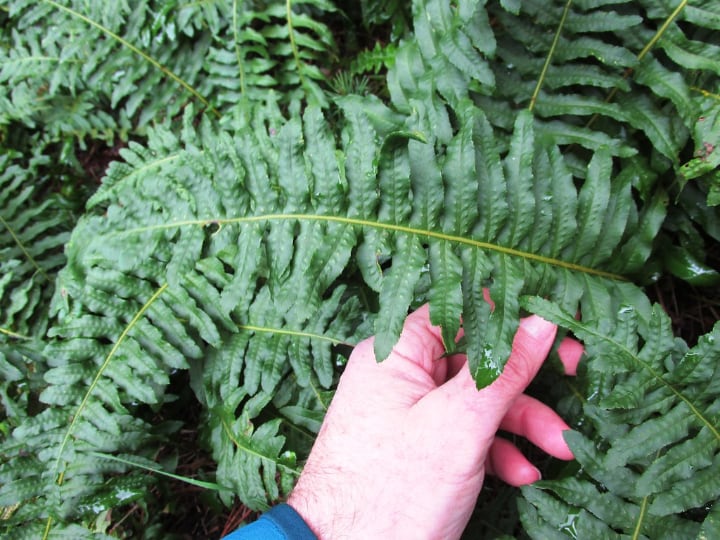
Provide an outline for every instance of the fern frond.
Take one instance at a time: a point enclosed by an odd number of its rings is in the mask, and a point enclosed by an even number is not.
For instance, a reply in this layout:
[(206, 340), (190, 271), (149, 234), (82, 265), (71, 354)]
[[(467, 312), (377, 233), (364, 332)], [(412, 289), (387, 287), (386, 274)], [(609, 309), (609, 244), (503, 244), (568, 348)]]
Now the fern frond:
[[(57, 359), (45, 379), (50, 385), (41, 398), (51, 406), (65, 408), (73, 419), (68, 426), (46, 431), (60, 437), (50, 454), (62, 479), (70, 458), (87, 449), (109, 452), (129, 402), (162, 403), (168, 370), (197, 365), (202, 355), (208, 363), (193, 384), (199, 399), (218, 414), (210, 422), (212, 448), (221, 469), (234, 479), (233, 491), (258, 509), (278, 495), (274, 472), (281, 472), (281, 485), (288, 486), (296, 466), (283, 462), (280, 424), (257, 424), (251, 437), (246, 428), (270, 403), (272, 394), (291, 373), (299, 388), (330, 387), (334, 378), (333, 343), (355, 341), (351, 336), (360, 323), (357, 295), (341, 281), (355, 252), (369, 254), (363, 274), (370, 290), (377, 290), (380, 308), (375, 324), (377, 354), (383, 358), (394, 345), (409, 306), (416, 301), (424, 268), (430, 268), (429, 298), (433, 319), (442, 326), (448, 347), (452, 346), (462, 311), (471, 366), (480, 386), (488, 384), (501, 372), (518, 321), (520, 295), (540, 290), (571, 311), (580, 304), (589, 316), (611, 309), (625, 285), (613, 281), (643, 262), (639, 259), (618, 260), (617, 255), (645, 222), (640, 216), (663, 211), (658, 204), (639, 211), (627, 198), (628, 181), (611, 182), (610, 155), (599, 152), (585, 171), (586, 182), (578, 195), (557, 149), (536, 145), (532, 116), (520, 114), (505, 157), (481, 111), (464, 102), (459, 130), (446, 145), (434, 138), (426, 117), (409, 117), (404, 130), (389, 133), (383, 145), (362, 107), (352, 98), (344, 106), (345, 137), (336, 142), (319, 108), (308, 108), (302, 117), (291, 117), (270, 140), (273, 148), (263, 160), (259, 139), (241, 127), (235, 132), (219, 131), (206, 121), (193, 133), (189, 109), (182, 139), (161, 130), (152, 131), (150, 154), (136, 146), (125, 151), (126, 165), (115, 165), (106, 187), (90, 204), (107, 210), (86, 216), (76, 230), (67, 250), (71, 262), (58, 279), (64, 293), (54, 301), (59, 320), (50, 333), (62, 339), (49, 346), (48, 355)], [(320, 401), (282, 404), (287, 414), (322, 414)], [(410, 158), (413, 153), (429, 155), (437, 166), (419, 170)], [(373, 154), (363, 164), (354, 157), (366, 139)], [(486, 188), (505, 204), (478, 205)], [(357, 193), (377, 194), (377, 204), (355, 198)], [(80, 426), (104, 425), (102, 438)], [(486, 286), (496, 305), (493, 310), (482, 298)], [(245, 410), (238, 421), (228, 415), (240, 406)], [(529, 180), (542, 174), (546, 182), (533, 186)], [(480, 214), (492, 205), (494, 214)]]
[[(701, 524), (680, 514), (715, 501), (720, 495), (720, 485), (717, 480), (720, 469), (720, 430), (716, 409), (720, 374), (718, 369), (720, 326), (700, 339), (697, 346), (689, 350), (673, 338), (668, 317), (656, 306), (650, 311), (625, 307), (614, 325), (605, 321), (582, 323), (543, 300), (535, 298), (526, 302), (528, 308), (569, 329), (585, 343), (588, 364), (584, 383), (592, 395), (586, 395), (583, 407), (592, 424), (582, 430), (587, 434), (569, 433), (566, 439), (585, 473), (575, 478), (541, 483), (523, 491), (535, 511), (525, 506), (524, 519), (540, 517), (552, 527), (561, 527), (569, 514), (576, 515), (573, 527), (586, 527), (598, 520), (611, 524), (617, 532), (650, 538), (673, 537), (695, 537)], [(583, 507), (591, 514), (582, 514)]]
[[(50, 0), (38, 3), (22, 1), (12, 2), (8, 26), (12, 31), (12, 46), (0, 52), (0, 60), (3, 66), (0, 79), (7, 94), (7, 107), (0, 110), (2, 117), (16, 119), (25, 124), (46, 126), (50, 142), (77, 138), (81, 143), (88, 137), (110, 142), (117, 132), (127, 132), (131, 123), (141, 130), (153, 119), (176, 116), (188, 98), (196, 97), (207, 104), (207, 100), (194, 86), (198, 70), (197, 59), (207, 45), (207, 38), (197, 39), (193, 43), (174, 40), (173, 47), (167, 47), (168, 37), (162, 28), (147, 24), (153, 15), (153, 8), (147, 1), (130, 9), (125, 3), (116, 3), (106, 8), (81, 2), (57, 2)], [(186, 99), (178, 99), (177, 94), (189, 91)], [(24, 89), (20, 94), (9, 90), (14, 87)], [(36, 24), (38, 20), (51, 21), (43, 25)], [(15, 105), (24, 105), (17, 114)]]
[(47, 306), (52, 295), (54, 274), (66, 262), (61, 249), (69, 237), (69, 226), (72, 219), (71, 213), (62, 208), (58, 199), (51, 196), (41, 202), (39, 193), (50, 184), (41, 171), (46, 165), (44, 158), (33, 158), (28, 165), (23, 165), (23, 159), (11, 151), (4, 151), (0, 157), (0, 242), (0, 326), (4, 330), (0, 335), (0, 343), (6, 338), (19, 338), (44, 335), (48, 323)]
[(373, 74), (377, 74), (393, 65), (397, 51), (397, 47), (393, 44), (389, 43), (384, 46), (377, 42), (373, 48), (363, 51), (356, 56), (349, 68), (349, 72), (354, 75)]
[[(254, 429), (248, 413), (244, 410), (239, 419), (235, 417), (233, 408), (228, 407), (224, 409), (213, 408), (214, 426), (211, 435), (211, 443), (214, 449), (214, 456), (218, 462), (217, 474), (224, 479), (236, 494), (252, 508), (266, 509), (269, 502), (276, 500), (281, 494), (287, 494), (298, 474), (293, 454), (286, 453), (281, 456), (284, 438), (278, 435), (280, 419), (267, 422)], [(237, 400), (231, 400), (229, 405), (237, 404)]]
[(7, 35), (11, 46), (0, 48), (0, 123), (18, 121), (28, 126), (44, 126), (49, 142), (91, 138), (111, 142), (118, 132), (127, 138), (130, 133), (144, 134), (149, 123), (176, 118), (192, 99), (216, 115), (235, 106), (241, 96), (261, 101), (269, 88), (285, 94), (285, 101), (308, 98), (322, 104), (327, 103), (320, 85), (325, 78), (320, 70), (335, 53), (335, 43), (327, 26), (307, 13), (331, 12), (334, 8), (326, 2), (280, 3), (227, 2), (181, 6), (171, 3), (144, 1), (131, 8), (122, 2), (105, 9), (84, 2), (45, 0), (41, 3), (15, 0), (10, 5)]
[[(568, 3), (524, 2), (516, 13), (489, 5), (488, 9), (497, 19), (495, 36), (499, 44), (497, 60), (489, 63), (498, 83), (490, 96), (480, 98), (487, 108), (502, 108), (504, 99), (527, 104), (544, 119), (553, 122), (553, 141), (571, 140), (577, 145), (597, 149), (591, 142), (593, 136), (617, 137), (622, 123), (646, 134), (654, 147), (677, 167), (677, 156), (688, 140), (689, 130), (703, 111), (701, 103), (691, 97), (689, 89), (701, 72), (717, 81), (717, 65), (713, 64), (713, 44), (705, 37), (715, 26), (717, 17), (712, 15), (712, 8), (700, 7), (694, 12), (685, 1), (671, 6), (666, 3), (649, 1), (631, 5), (624, 2), (621, 9), (611, 3)], [(570, 135), (587, 121), (577, 117), (592, 115), (584, 137)], [(648, 90), (640, 100), (632, 90), (639, 86)], [(587, 109), (591, 96), (598, 96), (593, 110)], [(673, 105), (673, 115), (665, 105), (668, 99)], [(560, 124), (566, 126), (567, 134), (561, 135)], [(613, 44), (604, 35), (614, 35)], [(494, 124), (500, 125), (500, 119), (491, 118)], [(656, 124), (663, 117), (665, 125)], [(585, 99), (576, 99), (581, 93)]]
[(329, 13), (335, 10), (328, 2), (272, 2), (268, 4), (248, 1), (242, 3), (235, 0), (226, 12), (227, 21), (232, 21), (232, 27), (217, 35), (209, 56), (207, 86), (217, 88), (217, 101), (226, 106), (234, 105), (243, 98), (258, 101), (264, 100), (269, 88), (280, 94), (286, 102), (304, 96), (323, 105), (328, 104), (320, 85), (326, 78), (321, 70), (336, 53), (336, 47), (333, 36), (327, 26), (309, 13)]
[(694, 128), (695, 149), (692, 158), (682, 165), (679, 170), (678, 181), (681, 190), (690, 181), (695, 181), (706, 195), (708, 206), (717, 206), (720, 202), (720, 153), (715, 151), (720, 143), (720, 102), (707, 106), (706, 114), (697, 119)]

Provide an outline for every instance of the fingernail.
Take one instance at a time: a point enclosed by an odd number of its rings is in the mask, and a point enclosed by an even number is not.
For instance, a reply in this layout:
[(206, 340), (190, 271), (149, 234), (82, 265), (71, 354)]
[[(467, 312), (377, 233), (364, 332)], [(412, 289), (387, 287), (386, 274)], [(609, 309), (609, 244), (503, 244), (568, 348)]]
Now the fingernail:
[(540, 470), (538, 468), (534, 467), (533, 468), (536, 472), (537, 473), (537, 477), (535, 481), (538, 481), (542, 479), (542, 474)]
[(536, 315), (532, 315), (522, 321), (523, 330), (531, 336), (539, 340), (551, 337), (555, 332), (556, 326)]

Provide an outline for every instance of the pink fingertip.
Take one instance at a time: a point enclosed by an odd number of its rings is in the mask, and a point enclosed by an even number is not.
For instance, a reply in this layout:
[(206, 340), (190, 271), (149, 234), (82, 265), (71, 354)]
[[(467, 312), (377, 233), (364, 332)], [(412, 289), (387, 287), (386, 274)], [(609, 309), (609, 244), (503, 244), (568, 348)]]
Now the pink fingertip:
[(570, 338), (565, 338), (558, 347), (558, 354), (567, 375), (574, 376), (577, 374), (577, 368), (584, 352), (584, 348), (580, 342)]
[(559, 438), (560, 440), (554, 449), (550, 454), (557, 458), (565, 461), (569, 461), (575, 459), (575, 457), (564, 438), (561, 434), (570, 430), (569, 426), (567, 429), (562, 431)]
[(521, 321), (521, 326), (524, 332), (538, 340), (543, 340), (553, 336), (556, 330), (556, 326), (536, 315), (529, 316)]
[(541, 474), (539, 470), (529, 462), (516, 446), (506, 439), (496, 437), (490, 450), (490, 455), (487, 461), (488, 471), (490, 472), (508, 484), (516, 487), (533, 483), (541, 479)]
[(531, 465), (527, 465), (527, 466), (517, 471), (515, 477), (510, 481), (508, 483), (517, 487), (524, 485), (528, 485), (538, 481), (542, 479), (542, 475), (540, 471), (537, 467)]
[(495, 304), (491, 297), (490, 292), (488, 288), (483, 288), (483, 297), (486, 302), (490, 305), (491, 311), (492, 312), (494, 312), (495, 308)]
[(540, 470), (536, 467), (533, 466), (533, 470), (534, 470), (537, 476), (536, 477), (531, 483), (538, 481), (542, 479), (542, 475)]

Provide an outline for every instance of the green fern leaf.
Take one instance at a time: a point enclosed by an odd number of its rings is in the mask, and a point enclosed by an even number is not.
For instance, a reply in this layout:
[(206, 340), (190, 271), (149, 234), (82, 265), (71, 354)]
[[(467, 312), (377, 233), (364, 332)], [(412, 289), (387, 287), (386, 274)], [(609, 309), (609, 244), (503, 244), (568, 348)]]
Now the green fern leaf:
[[(715, 60), (720, 52), (720, 47), (711, 43), (687, 39), (681, 30), (676, 26), (671, 26), (658, 44), (676, 63), (687, 66), (687, 68), (692, 69), (710, 70), (716, 73), (720, 73), (720, 64)], [(704, 19), (702, 23), (707, 23), (709, 19)]]
[(720, 468), (720, 456), (716, 455), (711, 465), (696, 472), (691, 479), (675, 482), (672, 489), (659, 494), (654, 499), (649, 509), (653, 514), (662, 515), (677, 514), (692, 508), (700, 507), (710, 501), (716, 500), (720, 495), (720, 483), (717, 472)]
[(563, 512), (567, 517), (566, 521), (558, 525), (555, 531), (559, 539), (567, 536), (558, 533), (594, 538), (615, 538), (612, 529), (583, 509), (570, 507), (561, 503), (556, 499), (545, 494), (540, 490), (535, 490), (526, 487), (523, 491), (527, 500), (533, 504), (541, 521), (551, 521), (552, 517)]
[(0, 326), (3, 330), (0, 338), (9, 337), (20, 339), (34, 335), (43, 335), (47, 326), (47, 306), (53, 290), (51, 285), (54, 274), (64, 263), (62, 247), (69, 237), (66, 227), (71, 215), (67, 210), (63, 210), (58, 199), (51, 196), (41, 203), (37, 202), (38, 193), (47, 186), (48, 180), (40, 170), (44, 163), (44, 159), (32, 159), (28, 167), (23, 167), (20, 158), (12, 152), (7, 152), (0, 156), (0, 253), (1, 257), (0, 300)]
[(430, 320), (435, 324), (440, 324), (446, 321), (458, 321), (455, 325), (446, 324), (442, 328), (442, 339), (446, 350), (450, 351), (454, 350), (456, 338), (459, 330), (462, 312), (462, 299), (461, 276), (462, 262), (454, 252), (450, 244), (442, 241), (432, 241), (429, 248), (429, 258), (431, 273), (431, 278), (435, 286), (429, 297), (430, 311)]
[(379, 313), (375, 325), (376, 333), (374, 343), (376, 356), (380, 359), (386, 359), (396, 342), (413, 298), (412, 293), (420, 277), (420, 273), (425, 261), (425, 251), (416, 238), (401, 235), (395, 238), (393, 265), (388, 274), (383, 277), (380, 295), (380, 302), (387, 307)]
[(349, 72), (354, 75), (361, 75), (370, 73), (377, 74), (393, 65), (397, 49), (396, 45), (390, 43), (382, 45), (377, 41), (372, 49), (361, 51), (353, 60), (349, 68)]
[(527, 236), (533, 224), (531, 219), (534, 214), (535, 201), (533, 196), (532, 179), (532, 162), (534, 155), (534, 135), (532, 115), (528, 112), (523, 112), (517, 117), (508, 155), (504, 161), (508, 207), (510, 218), (505, 225), (505, 230), (501, 232), (499, 239), (502, 244), (525, 247), (521, 240)]
[(444, 200), (445, 218), (441, 223), (442, 229), (455, 234), (461, 234), (472, 224), (476, 222), (478, 216), (477, 195), (478, 184), (475, 180), (475, 152), (473, 141), (474, 122), (472, 118), (474, 110), (469, 105), (462, 108), (462, 112), (470, 117), (456, 136), (450, 142), (447, 148), (447, 153), (442, 172), (442, 177), (444, 182), (445, 202)]
[(639, 495), (644, 496), (669, 490), (674, 482), (692, 477), (695, 471), (709, 468), (712, 464), (712, 456), (718, 451), (718, 443), (711, 431), (704, 427), (697, 436), (692, 439), (675, 446), (649, 466), (638, 480), (637, 491)]
[(279, 457), (283, 443), (283, 438), (278, 436), (279, 420), (264, 423), (257, 430), (253, 429), (247, 411), (236, 420), (230, 408), (222, 410), (215, 410), (214, 414), (221, 418), (221, 423), (213, 429), (214, 446), (216, 450), (215, 458), (218, 462), (218, 475), (251, 507), (257, 509), (267, 508), (268, 502), (278, 498), (280, 492), (275, 475), (279, 475), (281, 483), (286, 483), (287, 476), (294, 477), (296, 473), (292, 459), (288, 457), (283, 458)]
[(484, 366), (491, 354), (485, 347), (485, 331), (491, 312), (491, 306), (485, 299), (484, 291), (488, 284), (493, 267), (492, 262), (487, 259), (485, 255), (470, 248), (462, 251), (463, 269), (462, 287), (463, 293), (463, 325), (464, 333), (467, 343), (467, 351), (470, 370), (478, 384), (488, 384), (497, 374), (498, 365)]
[(712, 538), (720, 534), (720, 524), (718, 521), (718, 505), (714, 504), (710, 512), (704, 521), (700, 531), (697, 537), (698, 540), (703, 540)]
[[(596, 504), (607, 497), (597, 486), (604, 486), (625, 504), (632, 503), (639, 509), (632, 521), (615, 524), (613, 528), (646, 536), (695, 537), (699, 523), (680, 516), (683, 511), (704, 506), (718, 497), (717, 477), (720, 437), (713, 412), (716, 397), (705, 392), (705, 388), (716, 384), (715, 359), (718, 353), (715, 338), (716, 330), (701, 339), (697, 347), (688, 351), (678, 345), (671, 335), (669, 320), (658, 310), (627, 317), (611, 331), (606, 324), (585, 325), (542, 300), (532, 298), (526, 305), (545, 317), (569, 328), (584, 341), (589, 358), (588, 387), (598, 394), (590, 397), (584, 408), (598, 431), (588, 430), (595, 442), (577, 433), (568, 433), (566, 437), (577, 459), (592, 480), (583, 480), (582, 490)], [(546, 487), (567, 503), (589, 508), (589, 503), (564, 490), (560, 483), (546, 482)], [(686, 377), (704, 364), (702, 381)], [(616, 343), (611, 349), (599, 344), (606, 339)], [(557, 524), (564, 518), (556, 514), (549, 522)]]

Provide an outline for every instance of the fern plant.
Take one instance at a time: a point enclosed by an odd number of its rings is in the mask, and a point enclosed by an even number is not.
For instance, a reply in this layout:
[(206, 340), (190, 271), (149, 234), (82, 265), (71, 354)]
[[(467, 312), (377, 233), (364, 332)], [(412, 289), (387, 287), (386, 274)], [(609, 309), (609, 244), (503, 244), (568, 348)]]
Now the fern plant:
[(320, 68), (329, 66), (328, 56), (337, 55), (335, 41), (330, 30), (313, 15), (318, 12), (330, 13), (334, 11), (333, 5), (323, 0), (287, 2), (240, 2), (236, 0), (222, 11), (225, 18), (232, 13), (231, 23), (224, 34), (216, 34), (216, 45), (210, 50), (207, 82), (219, 89), (217, 100), (228, 108), (242, 99), (262, 100), (269, 90), (275, 91), (287, 101), (304, 97), (322, 105), (328, 105), (322, 86), (326, 79)]
[[(106, 12), (82, 12), (86, 4), (45, 3), (13, 3), (7, 17), (27, 33), (10, 35), (3, 75), (36, 99), (49, 72), (14, 71), (49, 43), (65, 53), (89, 50), (79, 28), (103, 44), (84, 70), (67, 61), (48, 90), (50, 103), (81, 88), (92, 99), (107, 100), (114, 58), (134, 74), (112, 105), (121, 105), (108, 126), (125, 118), (147, 141), (129, 143), (106, 176), (65, 246), (67, 263), (58, 276), (49, 317), (27, 330), (45, 343), (25, 356), (45, 357), (38, 402), (0, 443), (0, 506), (6, 509), (0, 526), (17, 537), (101, 537), (109, 532), (104, 517), (124, 503), (141, 500), (164, 471), (158, 457), (175, 426), (154, 425), (150, 411), (162, 413), (172, 401), (171, 378), (184, 371), (203, 413), (200, 439), (218, 464), (213, 486), (222, 501), (263, 509), (288, 493), (320, 424), (350, 345), (373, 333), (379, 358), (388, 355), (408, 311), (426, 301), (450, 351), (462, 319), (470, 365), (479, 387), (491, 383), (502, 369), (521, 311), (537, 312), (577, 335), (586, 345), (585, 369), (563, 402), (579, 429), (567, 437), (580, 468), (525, 490), (519, 502), (522, 524), (530, 537), (698, 537), (716, 532), (718, 496), (717, 328), (693, 347), (673, 336), (667, 318), (632, 281), (651, 258), (679, 174), (695, 189), (689, 170), (713, 171), (697, 163), (683, 167), (681, 156), (709, 134), (693, 127), (715, 104), (709, 89), (719, 81), (709, 32), (719, 21), (712, 5), (594, 2), (558, 4), (423, 0), (413, 2), (413, 35), (397, 44), (387, 77), (389, 103), (371, 95), (330, 96), (323, 89), (325, 74), (314, 68), (335, 45), (320, 16), (334, 12), (330, 4), (148, 3), (133, 11), (121, 3)], [(31, 25), (42, 16), (62, 21), (44, 41)], [(9, 106), (7, 120), (34, 126), (32, 111)], [(13, 346), (9, 374), (24, 351)], [(717, 224), (717, 214), (708, 209), (704, 222)], [(376, 20), (398, 20), (390, 11)], [(169, 92), (184, 97), (168, 104)], [(483, 299), (487, 288), (495, 307)]]
[[(53, 292), (56, 273), (66, 263), (62, 248), (69, 238), (74, 215), (62, 206), (57, 195), (42, 193), (51, 189), (51, 182), (47, 175), (48, 160), (41, 155), (26, 158), (5, 147), (0, 153), (0, 270), (0, 371), (1, 375), (0, 400), (2, 407), (0, 426), (4, 435), (24, 424), (37, 410), (34, 400), (44, 385), (42, 375), (48, 366), (42, 352), (44, 345), (42, 339), (49, 326), (48, 308)], [(12, 514), (18, 505), (1, 505), (5, 514)], [(12, 478), (3, 477), (3, 482), (12, 485)], [(24, 451), (22, 447), (17, 447), (16, 452)]]
[(588, 425), (585, 434), (570, 432), (567, 437), (581, 469), (577, 474), (525, 488), (522, 518), (533, 538), (561, 538), (569, 531), (580, 537), (609, 538), (624, 534), (639, 538), (712, 538), (718, 533), (716, 518), (711, 514), (703, 527), (689, 511), (703, 508), (717, 499), (720, 482), (718, 478), (720, 435), (718, 428), (718, 335), (720, 328), (718, 324), (691, 349), (673, 337), (669, 319), (657, 305), (650, 310), (644, 305), (624, 306), (613, 323), (606, 319), (582, 324), (572, 316), (543, 300), (533, 299), (526, 304), (529, 308), (573, 331), (584, 343), (591, 361), (583, 378), (582, 409)]
[[(242, 128), (233, 136), (205, 124), (197, 141), (188, 112), (183, 141), (161, 132), (150, 163), (127, 151), (124, 158), (151, 175), (126, 175), (112, 186), (112, 203), (102, 213), (82, 219), (66, 248), (70, 262), (59, 277), (54, 308), (57, 318), (46, 353), (53, 361), (41, 399), (49, 407), (23, 426), (43, 425), (37, 443), (48, 448), (26, 481), (35, 485), (55, 479), (47, 509), (66, 501), (54, 519), (67, 518), (73, 501), (90, 493), (87, 476), (118, 469), (116, 462), (95, 457), (99, 451), (126, 454), (148, 444), (127, 435), (145, 430), (127, 415), (130, 402), (162, 405), (170, 369), (190, 369), (195, 391), (211, 412), (209, 438), (223, 475), (246, 504), (260, 508), (281, 494), (275, 486), (277, 472), (286, 491), (295, 470), (292, 455), (283, 455), (277, 418), (258, 424), (270, 402), (293, 419), (316, 418), (324, 405), (317, 392), (333, 383), (332, 343), (354, 342), (353, 332), (362, 325), (360, 298), (341, 279), (351, 261), (369, 289), (378, 294), (380, 309), (375, 319), (378, 355), (388, 355), (427, 266), (430, 270), (427, 292), (433, 319), (442, 325), (450, 347), (462, 313), (471, 367), (480, 385), (490, 383), (499, 373), (517, 323), (520, 294), (541, 292), (572, 311), (580, 303), (587, 316), (611, 312), (621, 299), (634, 303), (642, 301), (641, 293), (618, 275), (644, 262), (638, 238), (652, 237), (661, 204), (638, 211), (624, 193), (629, 181), (600, 173), (610, 166), (609, 154), (598, 154), (590, 163), (585, 186), (575, 194), (571, 176), (558, 151), (534, 146), (532, 116), (521, 115), (504, 159), (496, 152), (493, 133), (481, 112), (469, 104), (458, 132), (447, 147), (405, 138), (405, 133), (422, 133), (422, 118), (409, 118), (405, 128), (380, 137), (356, 99), (344, 101), (343, 145), (338, 148), (318, 108), (287, 121), (275, 136)], [(481, 193), (495, 193), (497, 213), (481, 214), (475, 210)], [(284, 377), (292, 375), (296, 388), (276, 393)], [(609, 205), (611, 219), (598, 218), (597, 200)], [(497, 303), (493, 312), (481, 297), (485, 286)], [(512, 202), (518, 191), (533, 194), (524, 205)], [(544, 187), (529, 185), (533, 175), (548, 179)], [(267, 161), (261, 159), (260, 140), (266, 143)], [(93, 467), (78, 457), (91, 455)], [(18, 496), (15, 489), (0, 494)]]
[(41, 190), (50, 189), (47, 178), (42, 182), (34, 182), (48, 164), (43, 156), (32, 157), (26, 165), (19, 155), (5, 149), (0, 158), (0, 207), (3, 211), (0, 215), (0, 245), (2, 276), (0, 291), (0, 325), (3, 335), (22, 340), (30, 336), (41, 336), (47, 331), (48, 319), (42, 308), (50, 299), (55, 272), (66, 262), (61, 249), (68, 239), (72, 216), (62, 208), (55, 196), (44, 196), (38, 204)]
[(3, 46), (0, 50), (0, 123), (18, 122), (33, 128), (41, 125), (47, 141), (97, 139), (111, 142), (115, 137), (125, 140), (132, 135), (143, 135), (150, 123), (177, 118), (190, 99), (217, 116), (241, 98), (256, 99), (272, 88), (288, 101), (298, 97), (297, 88), (322, 104), (326, 101), (317, 81), (324, 79), (319, 69), (334, 52), (334, 41), (327, 27), (310, 16), (311, 10), (331, 11), (334, 7), (325, 1), (256, 3), (235, 0), (205, 4), (185, 4), (172, 0), (149, 0), (138, 3), (117, 2), (110, 5), (82, 2), (7, 0), (8, 19), (3, 29)]
[[(50, 188), (50, 182), (44, 172), (48, 164), (44, 156), (33, 156), (27, 161), (11, 150), (3, 149), (0, 158), (0, 243), (0, 355), (3, 372), (3, 405), (10, 418), (19, 415), (20, 409), (13, 403), (17, 398), (26, 399), (29, 389), (22, 390), (15, 385), (24, 379), (28, 382), (36, 378), (28, 376), (33, 369), (42, 370), (40, 361), (36, 339), (45, 335), (49, 324), (48, 307), (52, 295), (55, 275), (65, 262), (62, 249), (70, 235), (69, 230), (73, 220), (72, 214), (62, 206), (57, 196), (41, 194)], [(37, 181), (38, 177), (45, 181)]]

